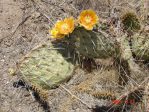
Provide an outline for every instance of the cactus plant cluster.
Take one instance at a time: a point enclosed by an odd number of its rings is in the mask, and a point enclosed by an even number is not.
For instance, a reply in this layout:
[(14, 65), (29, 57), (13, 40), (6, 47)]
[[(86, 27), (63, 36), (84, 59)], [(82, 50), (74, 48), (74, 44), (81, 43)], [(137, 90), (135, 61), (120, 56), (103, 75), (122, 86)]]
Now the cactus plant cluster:
[[(92, 31), (93, 26), (96, 24), (98, 19), (96, 14), (92, 11), (90, 10), (88, 11), (84, 11), (83, 14), (84, 16), (80, 15), (79, 20), (81, 25), (74, 28), (74, 21), (72, 17), (70, 19), (66, 19), (63, 21), (59, 21), (55, 26), (52, 32), (52, 33), (56, 34), (54, 35), (54, 39), (63, 40), (59, 42), (64, 42), (69, 43), (70, 48), (74, 49), (77, 53), (83, 56), (85, 56), (89, 58), (99, 58), (118, 57), (122, 56), (125, 60), (130, 60), (128, 59), (132, 58), (132, 54), (131, 50), (126, 50), (130, 48), (128, 40), (122, 38), (123, 42), (120, 43), (122, 47), (122, 52), (119, 47), (120, 46), (116, 44), (116, 41), (112, 40), (111, 39), (106, 37), (101, 33)], [(31, 82), (33, 84), (40, 86), (44, 89), (50, 89), (58, 85), (64, 80), (71, 76), (74, 68), (73, 64), (66, 55), (68, 52), (66, 47), (59, 46), (50, 44), (50, 46), (46, 45), (41, 46), (35, 49), (30, 53), (26, 56), (24, 58), (21, 62), (19, 66), (19, 69), (23, 77), (27, 82)], [(148, 46), (149, 44), (148, 38), (145, 38), (137, 36), (133, 36), (132, 39), (132, 50), (138, 57), (142, 56), (144, 60), (149, 58)], [(132, 14), (129, 13), (123, 17), (123, 23), (129, 23), (124, 26), (126, 26), (130, 24), (131, 23), (126, 21), (130, 19), (132, 21), (137, 20), (135, 15), (131, 13)], [(70, 26), (72, 30), (69, 32), (65, 32), (62, 28), (67, 26), (68, 27)], [(56, 37), (58, 35), (63, 35), (63, 37), (62, 38)], [(132, 27), (135, 29), (135, 23)], [(50, 43), (49, 40), (48, 43)], [(90, 27), (89, 29), (87, 28)], [(138, 26), (137, 29), (139, 28)]]
[[(70, 18), (72, 20), (68, 22), (66, 22), (66, 19), (62, 20), (64, 21), (57, 22), (55, 26), (51, 31), (51, 37), (57, 40), (68, 41), (66, 42), (70, 44), (70, 47), (74, 47), (77, 53), (83, 56), (85, 56), (89, 58), (107, 58), (112, 56), (113, 57), (120, 57), (121, 52), (122, 53), (119, 47), (120, 47), (117, 43), (116, 39), (111, 40), (111, 38), (109, 38), (105, 37), (102, 33), (93, 31), (93, 26), (97, 25), (98, 28), (97, 21), (99, 20), (95, 12), (93, 13), (94, 12), (90, 10), (86, 10), (81, 13), (78, 20), (79, 21), (79, 25), (74, 25), (74, 19)], [(136, 14), (132, 12), (128, 12), (122, 16), (121, 21), (123, 25), (124, 30), (128, 31), (128, 33), (133, 32), (131, 31), (136, 31), (140, 30), (141, 27), (139, 19)], [(57, 35), (59, 31), (60, 33), (63, 26), (64, 24), (72, 29), (70, 32), (63, 32), (63, 37), (61, 38), (60, 39), (58, 35), (57, 38), (54, 32), (53, 34), (53, 29), (57, 31)], [(137, 38), (133, 38), (132, 41), (132, 45), (135, 51), (140, 51), (140, 47), (138, 46), (142, 46), (142, 44), (137, 42), (138, 45), (136, 45)], [(124, 46), (130, 49), (129, 39), (127, 39), (128, 43), (126, 42), (124, 42), (128, 44)], [(149, 57), (147, 52), (147, 54), (145, 53), (144, 55), (148, 57)], [(148, 42), (145, 43), (148, 45)], [(72, 28), (73, 25), (74, 28)]]
[[(94, 25), (97, 24), (98, 17), (97, 16), (93, 11), (89, 10), (90, 11), (86, 11), (79, 17), (80, 25), (78, 25), (74, 28), (75, 24), (74, 20), (71, 16), (71, 18), (60, 21), (55, 25), (51, 32), (51, 34), (52, 40), (54, 36), (54, 40), (52, 44), (50, 41), (47, 42), (48, 44), (41, 45), (34, 49), (21, 60), (18, 66), (18, 70), (21, 75), (21, 76), (25, 81), (31, 85), (41, 88), (44, 90), (48, 90), (56, 87), (68, 79), (73, 75), (73, 70), (74, 72), (75, 65), (67, 54), (68, 54), (68, 49), (70, 48), (71, 53), (69, 54), (74, 56), (74, 52), (80, 55), (85, 57), (94, 59), (95, 58), (103, 58), (105, 59), (111, 57), (116, 57), (121, 58), (127, 61), (128, 61), (127, 65), (131, 68), (134, 63), (133, 59), (132, 52), (138, 57), (140, 57), (148, 61), (149, 57), (149, 50), (148, 52), (149, 45), (149, 41), (148, 37), (143, 37), (138, 35), (134, 35), (131, 37), (132, 43), (130, 47), (129, 38), (128, 39), (127, 36), (121, 38), (121, 43), (117, 44), (116, 40), (112, 40), (109, 38), (105, 37), (102, 33), (98, 32), (92, 31)], [(126, 30), (130, 29), (131, 30), (136, 30), (140, 29), (140, 25), (136, 16), (131, 13), (129, 13), (123, 17), (122, 22), (124, 25), (124, 29)], [(67, 43), (67, 47), (63, 44), (61, 43)], [(58, 45), (54, 45), (54, 41), (55, 42)], [(108, 96), (112, 97), (109, 93)], [(58, 40), (61, 40), (57, 42), (56, 41)], [(132, 46), (132, 51), (131, 49)]]

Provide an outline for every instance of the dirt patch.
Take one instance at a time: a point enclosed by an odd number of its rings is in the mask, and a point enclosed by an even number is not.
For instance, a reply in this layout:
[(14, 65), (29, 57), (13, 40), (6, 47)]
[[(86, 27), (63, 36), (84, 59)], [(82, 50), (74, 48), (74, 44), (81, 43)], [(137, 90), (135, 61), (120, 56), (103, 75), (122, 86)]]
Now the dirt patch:
[(48, 27), (47, 28), (48, 22), (48, 20), (35, 10), (32, 6), (33, 6), (30, 1), (21, 1), (5, 0), (1, 0), (0, 3), (0, 20), (1, 18), (0, 27), (0, 78), (0, 85), (1, 83), (0, 90), (0, 109), (4, 111), (5, 112), (33, 112), (42, 111), (39, 107), (38, 108), (39, 104), (33, 101), (31, 96), (25, 90), (19, 89), (18, 90), (13, 88), (12, 84), (14, 80), (18, 77), (13, 77), (8, 74), (8, 69), (12, 67), (16, 66), (17, 61), (25, 54), (35, 46), (41, 42), (47, 39)]
[[(29, 92), (24, 89), (15, 89), (12, 84), (17, 80), (17, 76), (9, 76), (9, 68), (15, 67), (20, 58), (29, 52), (33, 48), (37, 45), (44, 42), (48, 41), (48, 30), (56, 21), (65, 17), (72, 16), (76, 17), (81, 10), (91, 8), (97, 11), (98, 15), (102, 18), (108, 17), (111, 13), (111, 9), (112, 5), (110, 7), (107, 1), (99, 1), (93, 2), (90, 0), (75, 0), (77, 1), (69, 0), (65, 1), (53, 0), (35, 0), (36, 2), (34, 3), (30, 0), (0, 0), (0, 21), (1, 19), (0, 26), (0, 112), (42, 112), (44, 111), (41, 107), (32, 97)], [(98, 71), (96, 70), (91, 74), (79, 69), (77, 69), (75, 74), (69, 82), (63, 85), (66, 88), (61, 87), (49, 91), (49, 97), (48, 102), (49, 100), (50, 108), (51, 112), (91, 112), (91, 109), (88, 109), (88, 106), (104, 105), (110, 102), (106, 100), (102, 101), (93, 97), (91, 91), (101, 90), (103, 88), (102, 85), (108, 86), (104, 88), (106, 90), (108, 88), (107, 90), (114, 89), (108, 85), (115, 85), (114, 91), (118, 90), (116, 82), (118, 80), (116, 76), (117, 74), (115, 68), (110, 66), (110, 70), (107, 65), (100, 67)], [(87, 104), (83, 104), (82, 102), (71, 96), (67, 90), (68, 90), (79, 98)], [(139, 4), (139, 2), (131, 2), (136, 8), (136, 4)], [(105, 77), (101, 77), (105, 74)], [(112, 77), (110, 76), (112, 72)], [(137, 111), (140, 112), (140, 110)]]

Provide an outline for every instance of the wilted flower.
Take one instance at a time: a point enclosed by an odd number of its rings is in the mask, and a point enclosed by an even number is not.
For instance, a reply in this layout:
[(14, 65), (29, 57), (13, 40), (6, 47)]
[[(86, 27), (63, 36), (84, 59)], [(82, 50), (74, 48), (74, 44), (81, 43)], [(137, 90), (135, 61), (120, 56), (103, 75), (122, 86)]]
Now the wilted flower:
[(79, 24), (84, 27), (86, 28), (84, 29), (91, 30), (92, 30), (95, 24), (97, 24), (99, 19), (95, 12), (92, 10), (85, 10), (83, 11), (82, 11), (78, 19), (79, 20)]

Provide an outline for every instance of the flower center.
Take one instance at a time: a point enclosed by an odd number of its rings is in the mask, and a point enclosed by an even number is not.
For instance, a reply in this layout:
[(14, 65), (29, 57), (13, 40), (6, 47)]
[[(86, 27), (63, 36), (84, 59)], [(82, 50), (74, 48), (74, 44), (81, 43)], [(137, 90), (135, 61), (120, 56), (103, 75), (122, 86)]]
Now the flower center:
[(90, 16), (86, 16), (85, 19), (86, 23), (90, 23), (91, 21), (91, 17)]
[(69, 24), (65, 23), (62, 25), (62, 29), (67, 30), (69, 26), (67, 25)]

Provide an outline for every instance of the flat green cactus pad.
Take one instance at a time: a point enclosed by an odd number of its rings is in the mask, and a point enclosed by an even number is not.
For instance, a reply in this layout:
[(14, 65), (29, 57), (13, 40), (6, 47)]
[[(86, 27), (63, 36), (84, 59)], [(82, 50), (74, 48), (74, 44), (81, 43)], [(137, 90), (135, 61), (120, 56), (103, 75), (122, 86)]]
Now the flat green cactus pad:
[(144, 36), (138, 35), (140, 34), (135, 34), (132, 38), (132, 49), (136, 56), (141, 59), (145, 60), (149, 60), (149, 35)]
[(103, 34), (91, 31), (88, 31), (83, 28), (77, 28), (72, 34), (71, 36), (70, 34), (71, 39), (72, 40), (70, 40), (75, 47), (78, 52), (82, 55), (90, 58), (106, 58), (117, 55), (117, 53), (116, 55), (118, 49), (116, 49), (116, 45), (113, 40), (110, 40), (110, 38), (106, 38)]
[(23, 75), (23, 79), (29, 83), (39, 86), (44, 89), (50, 89), (55, 87), (56, 86), (57, 86), (71, 77), (73, 73), (74, 68), (73, 64), (68, 62), (67, 59), (68, 59), (67, 57), (63, 57), (61, 53), (57, 50), (55, 49), (58, 49), (63, 52), (66, 49), (58, 48), (54, 48), (51, 44), (50, 46), (46, 45), (41, 45), (43, 46), (38, 47), (30, 52), (28, 55), (26, 55), (20, 63), (19, 66), (19, 70), (21, 74), (22, 77)]

